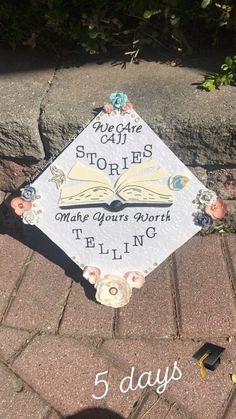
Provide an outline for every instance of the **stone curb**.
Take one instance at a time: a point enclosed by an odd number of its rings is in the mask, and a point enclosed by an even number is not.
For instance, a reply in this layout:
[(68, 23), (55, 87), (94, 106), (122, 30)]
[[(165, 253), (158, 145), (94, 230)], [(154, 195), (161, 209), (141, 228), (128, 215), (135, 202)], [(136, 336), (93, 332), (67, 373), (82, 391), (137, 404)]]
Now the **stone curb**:
[(125, 71), (111, 61), (101, 62), (94, 60), (84, 63), (80, 58), (62, 59), (58, 69), (55, 57), (41, 57), (38, 53), (20, 52), (13, 55), (9, 52), (3, 51), (3, 62), (0, 67), (0, 71), (4, 73), (0, 82), (1, 95), (3, 99), (0, 111), (0, 157), (26, 162), (30, 159), (39, 160), (43, 158), (45, 153), (51, 153), (56, 150), (71, 136), (75, 134), (77, 127), (92, 119), (112, 91), (117, 88), (122, 89), (128, 94), (138, 112), (185, 164), (192, 166), (235, 165), (235, 135), (236, 131), (235, 118), (236, 91), (233, 87), (223, 88), (210, 94), (197, 89), (195, 85), (202, 80), (202, 72), (210, 68), (218, 67), (218, 56), (205, 54), (185, 61), (183, 66), (173, 68), (169, 65), (154, 61), (141, 61), (139, 65), (127, 65)]
[(236, 92), (234, 87), (224, 87), (217, 91), (210, 93), (197, 89), (195, 84), (201, 81), (203, 72), (216, 70), (220, 59), (217, 54), (208, 53), (186, 60), (183, 66), (173, 68), (168, 64), (154, 61), (141, 61), (139, 65), (127, 65), (125, 70), (110, 60), (100, 62), (93, 58), (86, 62), (76, 57), (62, 58), (59, 67), (56, 58), (41, 56), (37, 53), (24, 50), (14, 54), (3, 50), (3, 61), (0, 65), (0, 70), (3, 74), (0, 80), (0, 89), (3, 100), (0, 109), (0, 191), (13, 191), (21, 185), (29, 175), (35, 172), (44, 162), (44, 158), (56, 151), (75, 134), (78, 128), (92, 119), (112, 91), (118, 88), (126, 92), (134, 104), (135, 109), (173, 151), (196, 175), (208, 188), (214, 189), (221, 198), (228, 200), (236, 200), (236, 148), (235, 144), (236, 132), (235, 116)]

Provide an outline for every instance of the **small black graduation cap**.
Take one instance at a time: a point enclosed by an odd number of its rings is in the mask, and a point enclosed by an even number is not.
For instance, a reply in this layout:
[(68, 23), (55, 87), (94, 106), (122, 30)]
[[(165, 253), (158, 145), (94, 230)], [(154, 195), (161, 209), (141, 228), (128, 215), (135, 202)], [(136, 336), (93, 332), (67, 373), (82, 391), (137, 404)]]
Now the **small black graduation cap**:
[(199, 362), (202, 358), (202, 362), (204, 366), (204, 367), (212, 371), (216, 369), (220, 362), (220, 356), (225, 349), (223, 347), (207, 342), (193, 355), (193, 358), (197, 359)]

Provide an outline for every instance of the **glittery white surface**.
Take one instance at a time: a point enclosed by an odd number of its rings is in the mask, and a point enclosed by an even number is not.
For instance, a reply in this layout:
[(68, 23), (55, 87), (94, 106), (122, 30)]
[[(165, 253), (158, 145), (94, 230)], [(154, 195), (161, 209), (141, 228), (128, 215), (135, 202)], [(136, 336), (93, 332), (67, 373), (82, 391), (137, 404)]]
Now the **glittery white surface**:
[[(32, 184), (41, 196), (37, 206), (42, 210), (37, 227), (40, 229), (82, 268), (87, 265), (99, 267), (103, 274), (110, 273), (123, 275), (127, 271), (140, 271), (146, 275), (154, 269), (172, 253), (201, 229), (194, 225), (192, 215), (196, 208), (193, 201), (197, 194), (204, 186), (172, 152), (141, 118), (134, 110), (131, 114), (119, 115), (108, 115), (101, 112), (52, 163), (66, 174), (77, 161), (88, 166), (91, 162), (90, 155), (86, 157), (86, 153), (96, 153), (92, 167), (96, 168), (96, 160), (103, 157), (108, 163), (117, 163), (121, 169), (121, 174), (124, 162), (123, 158), (127, 156), (126, 163), (128, 167), (132, 164), (132, 152), (142, 152), (138, 157), (144, 162), (151, 158), (142, 157), (145, 144), (152, 144), (152, 158), (165, 169), (166, 175), (160, 182), (167, 185), (169, 176), (180, 175), (189, 177), (190, 181), (186, 187), (179, 191), (172, 191), (174, 198), (174, 204), (168, 208), (146, 207), (126, 208), (122, 211), (115, 213), (102, 208), (75, 208), (65, 209), (59, 206), (59, 191), (54, 183), (48, 181), (53, 177), (49, 166)], [(102, 133), (94, 131), (93, 125), (95, 121), (116, 126), (121, 123), (125, 125), (129, 122), (133, 125), (142, 125), (141, 133), (127, 133), (127, 140), (125, 144), (115, 144), (111, 142), (103, 145), (100, 140)], [(82, 159), (76, 157), (76, 146), (84, 146), (85, 155)], [(55, 218), (58, 213), (69, 214), (70, 221), (59, 221)], [(170, 215), (170, 221), (154, 220), (157, 215), (166, 214), (168, 210)], [(136, 213), (141, 213), (144, 217), (148, 217), (150, 221), (142, 222), (138, 221), (134, 218)], [(99, 213), (106, 218), (100, 226), (97, 218)], [(102, 172), (109, 177), (109, 164)], [(78, 239), (71, 229), (80, 229)], [(114, 184), (118, 176), (114, 174), (110, 178)], [(88, 240), (93, 247), (85, 247)], [(87, 219), (83, 223), (81, 219), (87, 214)], [(94, 237), (90, 241), (86, 237)], [(101, 254), (101, 247), (102, 243), (103, 254)], [(138, 235), (138, 239), (133, 238)]]

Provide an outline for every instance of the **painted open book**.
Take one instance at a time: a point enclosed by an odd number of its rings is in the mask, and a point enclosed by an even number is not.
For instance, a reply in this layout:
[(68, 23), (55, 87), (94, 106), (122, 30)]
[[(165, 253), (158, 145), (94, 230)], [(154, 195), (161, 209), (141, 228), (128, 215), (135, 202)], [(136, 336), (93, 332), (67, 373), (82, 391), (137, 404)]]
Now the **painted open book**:
[[(107, 205), (115, 199), (119, 199), (126, 205), (138, 206), (135, 204), (149, 204), (157, 206), (169, 206), (173, 204), (173, 196), (169, 187), (161, 182), (165, 175), (165, 171), (162, 167), (157, 165), (153, 158), (143, 163), (133, 165), (122, 173), (113, 184), (108, 176), (104, 175), (100, 170), (86, 166), (77, 161), (66, 176), (67, 182), (61, 188), (59, 200), (60, 206), (87, 204), (90, 206), (93, 204), (106, 203)], [(70, 180), (73, 186), (69, 186)]]

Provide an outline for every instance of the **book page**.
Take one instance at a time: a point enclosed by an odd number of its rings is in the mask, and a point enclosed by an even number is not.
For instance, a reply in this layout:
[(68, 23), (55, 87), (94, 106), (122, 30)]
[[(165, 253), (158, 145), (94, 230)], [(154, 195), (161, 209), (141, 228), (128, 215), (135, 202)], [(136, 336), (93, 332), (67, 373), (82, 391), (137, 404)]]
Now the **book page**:
[(173, 197), (169, 190), (167, 186), (159, 186), (154, 184), (150, 182), (143, 182), (142, 184), (138, 183), (131, 185), (125, 186), (121, 188), (118, 194), (123, 200), (128, 201), (140, 201), (144, 202), (167, 203), (173, 203)]
[[(59, 202), (64, 204), (68, 203), (69, 204), (92, 202), (100, 201), (104, 202), (108, 199), (112, 197), (113, 191), (110, 179), (97, 169), (87, 166), (77, 161), (69, 171), (66, 177), (67, 182), (62, 186), (60, 195)], [(76, 186), (75, 181), (79, 182)], [(75, 182), (70, 182), (71, 179)]]
[(149, 159), (148, 161), (137, 165), (132, 166), (121, 175), (118, 179), (115, 185), (115, 191), (117, 195), (126, 201), (137, 201), (163, 203), (172, 203), (173, 201), (172, 193), (168, 187), (161, 185), (160, 180), (165, 176), (165, 171), (163, 167), (158, 166), (154, 159)]
[(77, 186), (71, 187), (62, 187), (59, 200), (59, 203), (74, 203), (93, 202), (102, 201), (106, 202), (106, 200), (112, 197), (113, 193), (112, 189), (101, 184), (93, 182), (84, 182)]
[(67, 175), (67, 178), (73, 180), (82, 181), (99, 182), (100, 184), (104, 184), (104, 186), (106, 186), (111, 187), (111, 183), (110, 179), (99, 170), (95, 168), (88, 166), (85, 165), (79, 162), (76, 162), (72, 168), (70, 170)]
[(131, 184), (138, 183), (146, 181), (156, 181), (162, 179), (165, 174), (165, 169), (157, 165), (156, 161), (153, 159), (149, 159), (148, 161), (132, 166), (121, 175), (118, 179), (114, 187), (116, 192), (119, 192), (120, 189)]

